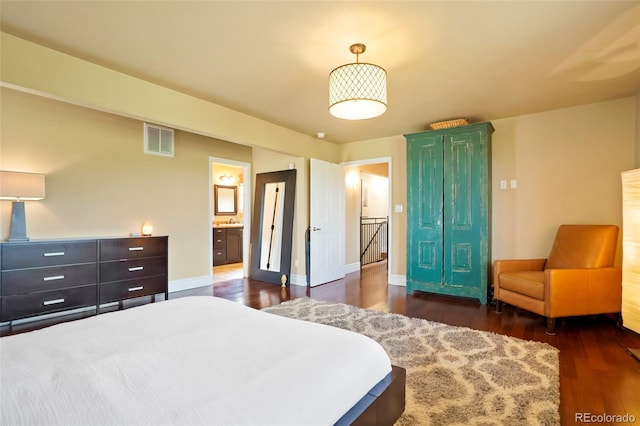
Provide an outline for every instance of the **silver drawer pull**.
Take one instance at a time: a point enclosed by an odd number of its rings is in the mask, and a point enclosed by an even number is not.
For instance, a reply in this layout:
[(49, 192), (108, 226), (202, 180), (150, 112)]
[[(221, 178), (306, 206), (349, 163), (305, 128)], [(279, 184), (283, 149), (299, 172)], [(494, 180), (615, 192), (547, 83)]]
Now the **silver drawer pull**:
[(128, 268), (129, 272), (140, 271), (144, 269), (144, 267), (140, 266), (136, 267), (132, 267)]
[(46, 281), (60, 280), (65, 278), (65, 276), (63, 275), (58, 275), (56, 276), (52, 276), (44, 277), (43, 280)]
[(137, 287), (133, 287), (128, 289), (129, 293), (130, 292), (141, 290), (143, 289), (143, 286), (139, 286)]
[(44, 306), (56, 304), (62, 303), (66, 300), (63, 298), (59, 299), (57, 299), (45, 301), (43, 303)]
[(65, 252), (45, 252), (44, 255), (45, 257), (60, 256), (64, 256), (65, 254)]
[(132, 251), (143, 251), (144, 249), (144, 247), (131, 247), (127, 250)]

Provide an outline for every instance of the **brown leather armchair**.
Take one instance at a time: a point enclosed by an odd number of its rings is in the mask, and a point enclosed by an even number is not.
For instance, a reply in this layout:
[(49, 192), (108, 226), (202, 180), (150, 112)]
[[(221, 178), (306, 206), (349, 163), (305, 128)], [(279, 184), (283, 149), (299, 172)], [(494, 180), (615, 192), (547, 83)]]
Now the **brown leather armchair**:
[(561, 317), (615, 313), (621, 312), (622, 276), (621, 267), (614, 267), (619, 229), (616, 225), (561, 225), (558, 230), (548, 259), (496, 260), (493, 265), (494, 298), (496, 302), (496, 312), (501, 313), (502, 302), (545, 316), (547, 320), (547, 334), (555, 334), (555, 319)]

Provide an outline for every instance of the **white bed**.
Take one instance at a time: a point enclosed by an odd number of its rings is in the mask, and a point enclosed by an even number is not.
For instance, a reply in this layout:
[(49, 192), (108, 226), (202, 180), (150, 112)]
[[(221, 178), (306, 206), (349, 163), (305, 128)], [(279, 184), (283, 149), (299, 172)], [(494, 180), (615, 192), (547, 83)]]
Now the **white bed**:
[(392, 370), (389, 357), (378, 343), (362, 335), (328, 326), (286, 318), (266, 313), (215, 297), (188, 297), (152, 304), (57, 325), (44, 329), (0, 339), (0, 423), (4, 425), (159, 425), (167, 424), (210, 425), (332, 425)]

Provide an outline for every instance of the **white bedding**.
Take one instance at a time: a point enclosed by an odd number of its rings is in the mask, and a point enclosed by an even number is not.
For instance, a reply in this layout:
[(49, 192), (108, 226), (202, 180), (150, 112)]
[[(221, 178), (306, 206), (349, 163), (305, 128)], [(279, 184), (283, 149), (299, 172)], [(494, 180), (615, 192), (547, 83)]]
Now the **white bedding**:
[(272, 315), (215, 297), (189, 297), (147, 305), (58, 325), (33, 332), (0, 338), (0, 424), (5, 425), (154, 425), (173, 424), (196, 425), (329, 425), (334, 423), (391, 370), (389, 358), (378, 343), (362, 335), (328, 326)]

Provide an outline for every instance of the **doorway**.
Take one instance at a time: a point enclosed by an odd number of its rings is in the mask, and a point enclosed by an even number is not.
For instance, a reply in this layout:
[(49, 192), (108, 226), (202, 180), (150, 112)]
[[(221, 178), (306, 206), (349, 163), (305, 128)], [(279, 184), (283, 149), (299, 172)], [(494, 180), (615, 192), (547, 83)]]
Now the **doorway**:
[[(349, 233), (346, 240), (346, 266), (347, 272), (355, 272), (371, 261), (371, 252), (375, 251), (375, 261), (370, 263), (380, 264), (386, 261), (387, 277), (391, 277), (390, 269), (393, 255), (391, 244), (392, 222), (392, 165), (390, 156), (373, 159), (344, 163), (346, 186), (345, 194), (346, 200), (346, 226)], [(373, 240), (368, 239), (363, 227), (367, 229), (371, 228), (373, 232), (369, 235)]]
[(210, 157), (210, 216), (211, 220), (210, 241), (210, 257), (212, 281), (216, 283), (233, 279), (240, 279), (248, 276), (248, 271), (251, 201), (251, 178), (250, 163), (241, 162), (222, 158)]

